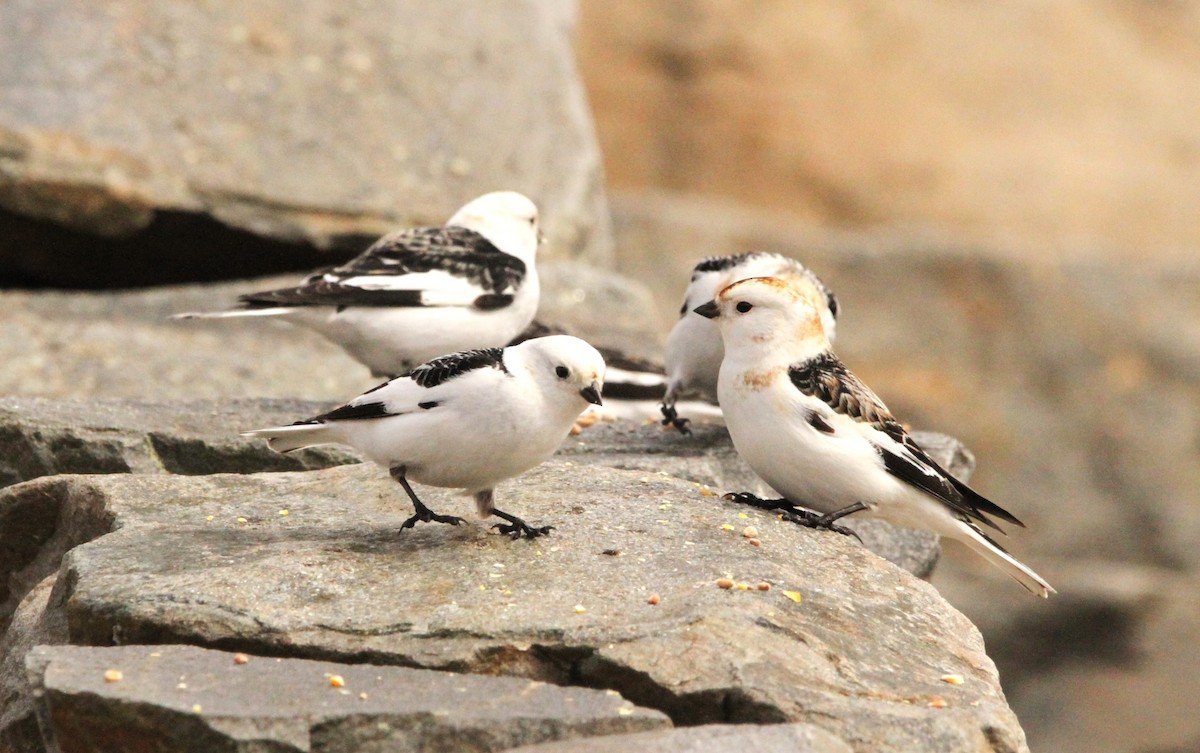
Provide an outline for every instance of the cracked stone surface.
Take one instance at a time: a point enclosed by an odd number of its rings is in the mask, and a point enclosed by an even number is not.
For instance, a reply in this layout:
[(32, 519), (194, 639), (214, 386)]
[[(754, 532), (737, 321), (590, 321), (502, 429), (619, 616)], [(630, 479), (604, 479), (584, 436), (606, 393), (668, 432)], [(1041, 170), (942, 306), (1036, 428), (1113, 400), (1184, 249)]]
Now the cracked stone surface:
[[(49, 538), (5, 563), (10, 605), (47, 577), (56, 576), (43, 613), (61, 615), (70, 644), (185, 643), (255, 654), (493, 674), (616, 690), (633, 703), (662, 710), (677, 724), (734, 722), (814, 724), (858, 750), (1026, 750), (1023, 733), (1007, 705), (976, 629), (925, 583), (845, 537), (809, 530), (702, 495), (692, 482), (557, 459), (498, 489), (501, 508), (557, 529), (543, 540), (511, 541), (474, 522), (460, 527), (425, 525), (399, 535), (397, 528), (409, 511), (397, 486), (368, 464), (310, 472), (188, 477), (168, 475), (57, 476), (16, 485), (0, 493), (0, 515), (51, 507), (54, 521)], [(437, 511), (465, 515), (470, 502), (437, 490), (421, 489), (425, 501)], [(754, 548), (741, 534), (744, 526), (755, 525), (763, 545)], [(941, 681), (949, 673), (963, 676), (962, 686)], [(718, 588), (719, 577), (749, 588)]]
[(497, 751), (532, 743), (650, 730), (669, 726), (669, 720), (659, 712), (634, 706), (616, 694), (513, 678), (473, 676), (396, 667), (245, 656), (240, 664), (231, 653), (186, 646), (54, 647), (36, 647), (26, 659), (32, 683), (40, 695), (38, 712), (44, 730), (60, 752), (157, 750), (166, 751), (263, 750), (303, 753), (448, 750)]
[(536, 744), (515, 749), (510, 753), (625, 753), (630, 750), (639, 753), (727, 753), (731, 751), (753, 751), (757, 753), (850, 753), (853, 749), (845, 742), (816, 726), (809, 724), (786, 724), (766, 725), (744, 724), (740, 725), (713, 725), (592, 738), (581, 740)]
[(259, 442), (238, 436), (239, 431), (257, 427), (283, 424), (327, 410), (335, 404), (326, 402), (269, 399), (177, 402), (173, 403), (94, 399), (49, 400), (40, 398), (0, 397), (0, 486), (44, 476), (66, 473), (133, 473), (162, 472), (191, 475), (315, 469), (358, 461), (358, 456), (347, 448), (329, 445), (287, 454), (274, 453)]

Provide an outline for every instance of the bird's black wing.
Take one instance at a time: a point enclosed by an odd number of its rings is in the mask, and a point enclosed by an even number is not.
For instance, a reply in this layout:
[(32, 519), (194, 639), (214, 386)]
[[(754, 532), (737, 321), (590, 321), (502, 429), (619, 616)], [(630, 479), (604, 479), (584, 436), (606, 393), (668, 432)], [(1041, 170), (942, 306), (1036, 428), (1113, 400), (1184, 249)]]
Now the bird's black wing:
[(1009, 512), (974, 491), (947, 472), (918, 445), (877, 396), (832, 353), (826, 353), (789, 367), (789, 376), (794, 386), (805, 395), (819, 399), (836, 412), (868, 424), (892, 439), (902, 448), (902, 453), (877, 444), (876, 448), (882, 458), (887, 471), (903, 481), (932, 495), (960, 514), (999, 529), (986, 515), (991, 515), (1020, 526), (1025, 525)]
[(464, 351), (446, 355), (431, 360), (419, 366), (406, 376), (419, 385), (426, 388), (435, 386), (474, 370), (484, 368), (494, 368), (505, 373), (509, 372), (503, 361), (504, 348), (489, 348)]
[(511, 302), (527, 271), (524, 261), (502, 251), (480, 234), (465, 228), (450, 226), (409, 229), (384, 236), (363, 253), (348, 263), (309, 275), (299, 286), (242, 295), (238, 300), (246, 309), (285, 306), (365, 306), (408, 307), (446, 305), (438, 299), (436, 290), (403, 288), (402, 279), (405, 275), (433, 272), (442, 272), (461, 281), (467, 289), (463, 302), (481, 310), (500, 308)]

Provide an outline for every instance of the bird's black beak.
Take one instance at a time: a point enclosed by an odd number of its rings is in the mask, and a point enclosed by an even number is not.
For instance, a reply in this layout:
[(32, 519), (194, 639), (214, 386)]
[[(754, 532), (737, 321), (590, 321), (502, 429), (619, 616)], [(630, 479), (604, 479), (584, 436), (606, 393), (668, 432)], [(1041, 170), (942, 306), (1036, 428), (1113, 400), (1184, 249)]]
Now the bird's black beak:
[(580, 390), (580, 394), (587, 402), (598, 406), (603, 405), (600, 392), (600, 387), (597, 382), (593, 382), (589, 387)]
[(719, 308), (715, 300), (710, 300), (710, 301), (694, 309), (694, 313), (698, 314), (706, 318), (713, 319), (719, 317)]

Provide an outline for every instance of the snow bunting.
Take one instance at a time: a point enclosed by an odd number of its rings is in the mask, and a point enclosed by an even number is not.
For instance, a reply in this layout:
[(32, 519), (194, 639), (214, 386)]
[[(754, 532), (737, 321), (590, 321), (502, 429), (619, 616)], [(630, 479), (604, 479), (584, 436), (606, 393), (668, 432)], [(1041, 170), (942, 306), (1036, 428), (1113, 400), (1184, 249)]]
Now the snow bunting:
[(829, 338), (833, 340), (839, 305), (831, 290), (812, 272), (796, 260), (775, 253), (754, 252), (738, 255), (707, 258), (695, 265), (680, 311), (680, 317), (668, 336), (665, 353), (665, 365), (668, 381), (661, 408), (664, 425), (670, 424), (686, 434), (688, 419), (679, 417), (676, 402), (682, 394), (693, 393), (702, 398), (716, 399), (717, 377), (724, 353), (721, 338), (716, 325), (693, 313), (694, 308), (710, 300), (721, 290), (733, 282), (752, 277), (776, 277), (810, 289), (823, 301), (820, 307), (821, 319)]
[(550, 527), (531, 527), (519, 518), (493, 507), (495, 484), (522, 473), (550, 457), (566, 437), (575, 419), (590, 404), (600, 404), (605, 365), (601, 355), (585, 341), (567, 335), (533, 339), (510, 347), (464, 351), (436, 358), (367, 392), (328, 413), (287, 426), (248, 431), (242, 435), (267, 438), (270, 447), (283, 453), (323, 442), (352, 445), (371, 460), (387, 468), (409, 496), (416, 510), (400, 529), (412, 528), (418, 521), (460, 524), (462, 518), (436, 514), (422, 503), (408, 482), (460, 489), (474, 497), (480, 517), (494, 515), (508, 522), (494, 526), (513, 537), (535, 537), (549, 532)]
[(734, 282), (694, 311), (717, 321), (724, 344), (724, 358), (719, 372), (718, 396), (734, 446), (753, 470), (785, 499), (763, 501), (749, 494), (728, 495), (730, 499), (784, 512), (797, 523), (849, 532), (834, 522), (849, 514), (863, 512), (901, 526), (923, 528), (961, 541), (1036, 594), (1046, 597), (1053, 589), (1045, 580), (1010, 555), (980, 526), (1002, 531), (989, 517), (1024, 526), (1015, 516), (970, 489), (945, 471), (916, 444), (879, 398), (832, 353), (822, 320), (828, 302), (813, 286), (799, 286), (778, 278), (760, 277)]
[(503, 346), (531, 321), (539, 302), (539, 283), (534, 263), (539, 240), (538, 211), (532, 201), (517, 192), (503, 191), (481, 195), (458, 210), (444, 226), (407, 229), (385, 235), (359, 256), (343, 265), (315, 272), (294, 287), (240, 295), (238, 307), (229, 311), (180, 313), (173, 318), (277, 317), (313, 329), (335, 343), (379, 377), (403, 374), (425, 360), (453, 351)]

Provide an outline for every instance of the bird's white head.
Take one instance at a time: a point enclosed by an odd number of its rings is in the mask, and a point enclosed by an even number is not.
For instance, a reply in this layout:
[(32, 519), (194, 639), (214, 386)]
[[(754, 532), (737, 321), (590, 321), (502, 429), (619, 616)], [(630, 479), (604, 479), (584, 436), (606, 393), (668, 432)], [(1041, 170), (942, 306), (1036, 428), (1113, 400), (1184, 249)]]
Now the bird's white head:
[(826, 333), (832, 343), (835, 337), (836, 320), (839, 312), (839, 302), (830, 289), (810, 270), (797, 260), (775, 253), (763, 251), (756, 251), (733, 256), (708, 258), (695, 265), (685, 296), (684, 305), (680, 313), (681, 317), (688, 318), (694, 309), (715, 297), (719, 291), (736, 281), (753, 277), (774, 277), (782, 279), (802, 288), (811, 288), (811, 293), (820, 303), (818, 307)]
[(600, 405), (606, 366), (602, 356), (594, 347), (581, 339), (566, 335), (553, 335), (528, 340), (510, 348), (522, 351), (523, 360), (544, 395), (553, 403), (562, 405), (574, 417), (586, 407), (588, 403)]
[(716, 321), (719, 325), (727, 355), (739, 352), (773, 353), (790, 360), (811, 356), (829, 349), (830, 343), (822, 322), (822, 312), (828, 310), (827, 302), (814, 286), (796, 284), (776, 277), (754, 277), (736, 282), (722, 289), (714, 299), (695, 309), (696, 313)]
[(474, 199), (462, 207), (448, 220), (447, 225), (462, 227), (480, 233), (500, 249), (517, 257), (528, 263), (532, 263), (541, 239), (538, 209), (532, 200), (520, 193), (512, 191), (498, 191), (485, 194)]

